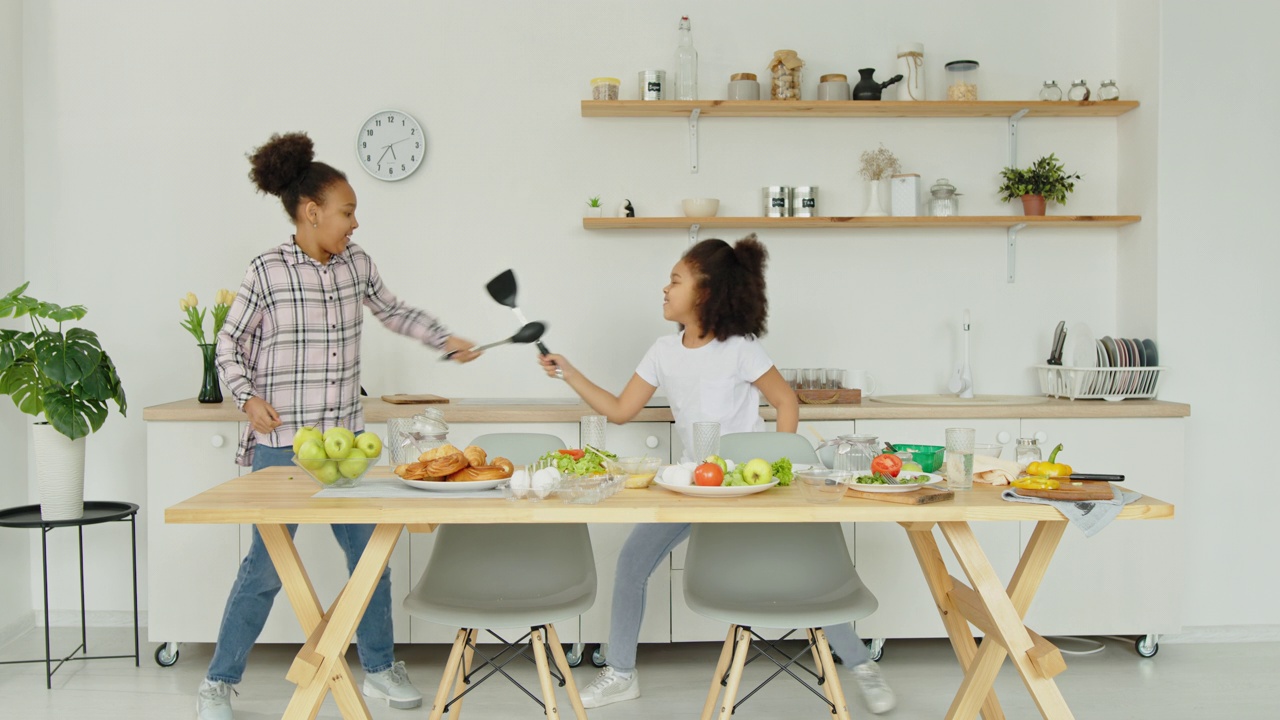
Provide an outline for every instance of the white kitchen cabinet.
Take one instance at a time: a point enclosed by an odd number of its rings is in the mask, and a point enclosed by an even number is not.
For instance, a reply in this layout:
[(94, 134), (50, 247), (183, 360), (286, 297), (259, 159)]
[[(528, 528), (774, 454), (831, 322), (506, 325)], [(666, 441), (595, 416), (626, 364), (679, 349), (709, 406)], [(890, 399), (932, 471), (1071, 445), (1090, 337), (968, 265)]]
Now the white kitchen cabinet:
[(163, 510), (239, 475), (242, 469), (233, 462), (242, 425), (234, 422), (153, 422), (147, 424), (147, 463), (148, 479), (146, 517), (148, 636), (152, 642), (213, 642), (216, 638), (225, 604), (242, 558), (236, 525), (165, 524)]

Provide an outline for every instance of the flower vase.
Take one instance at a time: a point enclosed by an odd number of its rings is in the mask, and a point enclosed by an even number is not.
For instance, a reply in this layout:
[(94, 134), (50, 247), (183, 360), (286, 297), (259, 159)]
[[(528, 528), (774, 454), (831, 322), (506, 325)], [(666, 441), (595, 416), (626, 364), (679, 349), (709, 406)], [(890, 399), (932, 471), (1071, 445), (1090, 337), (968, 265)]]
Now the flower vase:
[(880, 188), (881, 182), (877, 180), (873, 180), (868, 183), (869, 187), (869, 192), (867, 208), (862, 215), (865, 217), (883, 217), (888, 215), (883, 209), (880, 198)]
[(197, 400), (202, 403), (219, 403), (223, 401), (216, 365), (216, 344), (201, 344), (197, 347), (201, 350), (203, 361), (203, 380), (201, 389)]

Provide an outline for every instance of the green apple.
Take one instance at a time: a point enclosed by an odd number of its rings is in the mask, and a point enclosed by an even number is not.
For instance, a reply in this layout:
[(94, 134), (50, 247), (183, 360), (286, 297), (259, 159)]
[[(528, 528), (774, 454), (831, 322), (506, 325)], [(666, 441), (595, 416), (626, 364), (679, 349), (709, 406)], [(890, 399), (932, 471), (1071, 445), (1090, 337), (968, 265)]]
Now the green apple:
[(314, 471), (315, 478), (323, 484), (330, 485), (336, 482), (340, 476), (340, 472), (337, 463), (332, 461), (325, 461), (318, 470)]
[(309, 440), (314, 440), (318, 443), (323, 443), (323, 436), (317, 428), (313, 427), (304, 427), (297, 431), (294, 437), (292, 445), (293, 449), (295, 455), (299, 455), (299, 451), (302, 444)]
[(333, 427), (326, 431), (323, 436), (325, 441), (328, 441), (331, 437), (344, 436), (349, 444), (354, 444), (355, 436), (351, 430), (343, 427)]
[(772, 472), (770, 463), (764, 459), (758, 458), (754, 458), (745, 464), (742, 469), (742, 475), (747, 484), (754, 485), (766, 484), (770, 482), (772, 478)]
[(376, 459), (381, 455), (383, 448), (383, 444), (381, 440), (377, 435), (370, 432), (365, 432), (355, 438), (354, 445), (368, 458)]
[(728, 466), (726, 460), (720, 456), (712, 454), (706, 457), (703, 462), (713, 463), (719, 466), (722, 472), (728, 472)]
[(327, 454), (323, 446), (319, 440), (312, 439), (306, 441), (300, 445), (296, 454), (299, 459), (300, 464), (305, 468), (313, 472), (318, 470), (325, 462)]
[(350, 437), (350, 433), (344, 434), (338, 433), (332, 434), (332, 430), (326, 434), (324, 442), (324, 448), (329, 459), (340, 460), (347, 458), (351, 453), (353, 449), (353, 439)]
[(338, 469), (342, 476), (348, 478), (356, 478), (364, 472), (371, 461), (359, 448), (354, 448), (346, 459), (338, 461)]

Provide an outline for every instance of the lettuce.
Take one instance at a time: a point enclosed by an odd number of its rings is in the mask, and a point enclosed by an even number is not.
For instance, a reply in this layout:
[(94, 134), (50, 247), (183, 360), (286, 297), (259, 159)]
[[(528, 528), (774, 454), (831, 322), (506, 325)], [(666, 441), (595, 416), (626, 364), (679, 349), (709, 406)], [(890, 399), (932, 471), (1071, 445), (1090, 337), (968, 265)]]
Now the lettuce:
[(771, 467), (772, 475), (779, 480), (779, 486), (790, 486), (794, 475), (791, 461), (786, 456), (772, 463)]

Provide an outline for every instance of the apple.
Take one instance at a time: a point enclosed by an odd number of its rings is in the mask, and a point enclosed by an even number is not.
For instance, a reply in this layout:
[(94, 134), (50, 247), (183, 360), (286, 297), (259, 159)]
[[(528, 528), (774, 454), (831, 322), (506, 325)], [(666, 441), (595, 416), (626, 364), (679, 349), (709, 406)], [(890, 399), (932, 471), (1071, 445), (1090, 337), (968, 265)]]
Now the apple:
[(725, 459), (717, 455), (712, 454), (704, 458), (704, 463), (713, 463), (719, 466), (722, 472), (728, 472), (730, 469)]
[(693, 475), (694, 484), (701, 486), (720, 486), (723, 481), (724, 473), (722, 468), (714, 462), (704, 462), (695, 469)]
[(758, 458), (754, 458), (745, 464), (742, 469), (742, 475), (745, 482), (752, 485), (768, 484), (772, 478), (772, 472), (770, 463), (764, 459)]
[(294, 437), (292, 445), (293, 449), (295, 455), (299, 455), (299, 451), (302, 444), (309, 440), (314, 440), (318, 443), (323, 443), (323, 436), (317, 428), (313, 427), (304, 427), (297, 431)]
[(324, 449), (330, 459), (340, 460), (348, 457), (353, 449), (353, 439), (349, 438), (350, 433), (346, 434), (330, 434), (332, 431), (326, 434), (324, 442)]
[(355, 437), (354, 433), (349, 429), (342, 427), (334, 427), (324, 432), (324, 438), (327, 442), (329, 438), (340, 435), (345, 437), (349, 443), (354, 443)]
[(301, 465), (305, 468), (313, 472), (318, 470), (324, 463), (327, 458), (326, 451), (320, 441), (313, 439), (306, 441), (300, 445), (297, 454)]
[(314, 471), (315, 478), (320, 482), (326, 485), (330, 485), (336, 482), (340, 476), (340, 472), (337, 463), (332, 461), (324, 461), (318, 470)]
[(346, 459), (341, 460), (337, 462), (338, 470), (342, 476), (351, 479), (358, 477), (364, 472), (371, 461), (359, 448), (354, 448)]
[(355, 438), (354, 445), (368, 458), (377, 458), (381, 455), (383, 448), (383, 444), (381, 439), (377, 435), (370, 432), (365, 432)]

